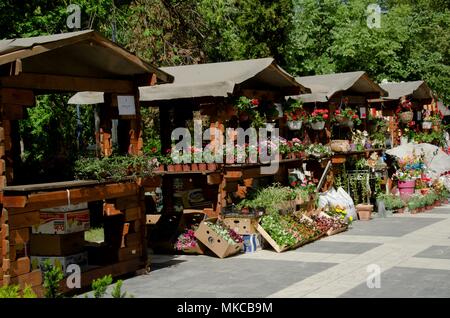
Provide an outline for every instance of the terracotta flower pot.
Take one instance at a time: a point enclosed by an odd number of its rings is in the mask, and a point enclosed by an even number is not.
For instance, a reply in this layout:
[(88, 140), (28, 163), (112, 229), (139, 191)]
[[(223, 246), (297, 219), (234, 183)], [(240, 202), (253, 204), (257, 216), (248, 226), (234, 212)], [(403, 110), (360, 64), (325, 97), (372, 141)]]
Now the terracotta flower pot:
[(196, 164), (198, 165), (198, 170), (201, 171), (206, 171), (207, 169), (207, 164), (205, 163), (200, 163)]
[(448, 204), (449, 202), (449, 200), (447, 198), (445, 201), (444, 199), (444, 204)]
[(189, 164), (183, 164), (182, 167), (182, 171), (185, 172), (191, 171), (191, 165)]
[(431, 205), (427, 205), (425, 208), (425, 210), (432, 210), (433, 207)]
[(161, 164), (157, 167), (156, 167), (154, 171), (157, 172), (164, 172), (165, 168), (164, 165)]
[(371, 219), (371, 215), (372, 211), (368, 210), (359, 210), (357, 211), (359, 220), (364, 221), (370, 220)]
[(175, 165), (171, 164), (169, 165), (167, 165), (167, 171), (170, 172), (174, 172), (175, 170)]
[(404, 208), (400, 208), (402, 209), (398, 209), (397, 213), (401, 213), (400, 214), (404, 213)]
[(174, 165), (175, 171), (176, 172), (182, 172), (183, 170), (183, 165), (181, 164), (176, 164)]
[(198, 164), (196, 163), (191, 163), (191, 171), (198, 171), (199, 169), (198, 168)]
[(215, 163), (208, 163), (207, 166), (207, 170), (212, 171), (218, 170), (217, 169), (217, 164)]

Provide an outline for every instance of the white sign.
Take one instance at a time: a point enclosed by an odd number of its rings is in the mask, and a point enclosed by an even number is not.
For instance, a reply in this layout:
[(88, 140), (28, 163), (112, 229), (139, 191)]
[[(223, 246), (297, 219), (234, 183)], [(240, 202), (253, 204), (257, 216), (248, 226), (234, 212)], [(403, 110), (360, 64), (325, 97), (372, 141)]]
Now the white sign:
[(131, 96), (117, 96), (119, 112), (119, 115), (136, 115), (135, 103), (135, 99), (134, 96), (130, 95)]

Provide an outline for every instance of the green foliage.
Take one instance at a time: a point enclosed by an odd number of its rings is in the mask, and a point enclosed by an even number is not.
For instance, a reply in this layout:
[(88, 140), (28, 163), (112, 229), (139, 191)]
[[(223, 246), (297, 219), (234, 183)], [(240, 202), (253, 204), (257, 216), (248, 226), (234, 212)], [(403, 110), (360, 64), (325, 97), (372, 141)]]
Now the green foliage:
[(110, 179), (113, 180), (118, 181), (128, 177), (135, 178), (140, 177), (151, 176), (158, 162), (156, 159), (145, 156), (130, 156), (115, 156), (99, 158), (80, 158), (75, 163), (75, 174), (76, 178), (84, 180), (97, 180), (102, 181)]
[(20, 286), (18, 285), (10, 285), (8, 286), (4, 286), (0, 287), (0, 299), (5, 298), (37, 298), (37, 296), (29, 285), (26, 285), (24, 289), (20, 293)]
[(122, 293), (121, 290), (123, 282), (122, 280), (118, 280), (115, 285), (111, 293), (111, 296), (114, 298), (126, 298), (127, 294), (126, 292)]
[(45, 298), (62, 298), (62, 295), (60, 291), (60, 282), (64, 279), (64, 275), (60, 267), (52, 265), (48, 259), (41, 266), (41, 270), (43, 274), (43, 279), (44, 281), (43, 286), (45, 290), (45, 295), (44, 293)]
[(386, 210), (395, 210), (403, 208), (405, 206), (405, 202), (399, 197), (391, 194), (381, 194), (377, 196), (378, 199), (384, 201), (385, 206)]
[(105, 276), (92, 281), (92, 289), (94, 293), (94, 298), (103, 298), (106, 293), (107, 288), (112, 282), (112, 276), (110, 275), (105, 275)]

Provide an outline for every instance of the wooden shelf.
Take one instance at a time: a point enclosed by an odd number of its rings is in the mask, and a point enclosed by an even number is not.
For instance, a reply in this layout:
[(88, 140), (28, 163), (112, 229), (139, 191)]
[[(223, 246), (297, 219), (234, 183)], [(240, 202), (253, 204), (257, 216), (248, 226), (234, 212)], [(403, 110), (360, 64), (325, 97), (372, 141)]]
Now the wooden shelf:
[(214, 173), (219, 173), (222, 171), (218, 170), (214, 170), (216, 171), (210, 170), (206, 170), (208, 171), (182, 171), (178, 172), (174, 171), (160, 171), (155, 173), (156, 176), (173, 175), (206, 175)]

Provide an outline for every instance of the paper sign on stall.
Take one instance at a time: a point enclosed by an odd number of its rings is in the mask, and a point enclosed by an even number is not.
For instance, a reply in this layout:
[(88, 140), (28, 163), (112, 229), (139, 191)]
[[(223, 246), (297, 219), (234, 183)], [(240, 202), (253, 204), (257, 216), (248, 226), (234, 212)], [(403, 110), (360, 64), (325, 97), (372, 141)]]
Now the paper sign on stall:
[(136, 113), (135, 104), (135, 100), (134, 96), (130, 95), (128, 96), (117, 96), (118, 103), (119, 115), (135, 115)]

